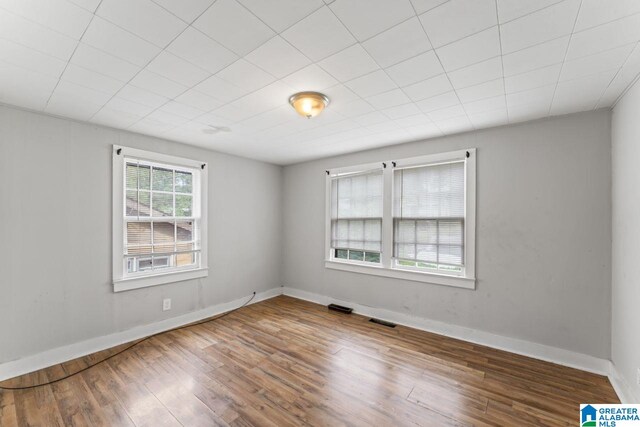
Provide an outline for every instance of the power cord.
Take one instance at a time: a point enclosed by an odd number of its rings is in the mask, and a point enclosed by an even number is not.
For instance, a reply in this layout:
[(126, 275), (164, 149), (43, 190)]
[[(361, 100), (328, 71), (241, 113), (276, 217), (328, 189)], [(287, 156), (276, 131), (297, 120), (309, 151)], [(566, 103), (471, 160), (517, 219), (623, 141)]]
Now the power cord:
[(256, 296), (256, 292), (254, 291), (252, 296), (242, 305), (218, 316), (206, 319), (198, 322), (185, 325), (150, 335), (137, 341), (123, 349), (93, 364), (79, 370), (75, 372), (54, 380), (34, 385), (19, 387), (7, 387), (0, 385), (0, 390), (16, 391), (17, 390), (27, 390), (54, 384), (72, 377), (86, 371), (111, 359), (142, 343), (162, 334), (189, 328), (217, 320), (226, 316), (248, 305)]

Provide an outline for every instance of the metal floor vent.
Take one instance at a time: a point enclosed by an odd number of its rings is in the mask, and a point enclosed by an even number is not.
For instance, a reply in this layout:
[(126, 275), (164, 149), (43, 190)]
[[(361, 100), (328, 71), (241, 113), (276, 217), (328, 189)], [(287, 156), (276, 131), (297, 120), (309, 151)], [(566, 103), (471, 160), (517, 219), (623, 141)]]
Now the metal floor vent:
[(394, 323), (382, 320), (380, 319), (372, 318), (368, 320), (370, 321), (370, 322), (382, 325), (387, 327), (394, 328), (396, 327), (396, 324)]
[(353, 310), (353, 308), (342, 306), (335, 304), (329, 304), (328, 307), (331, 311), (332, 310), (347, 314), (351, 314)]

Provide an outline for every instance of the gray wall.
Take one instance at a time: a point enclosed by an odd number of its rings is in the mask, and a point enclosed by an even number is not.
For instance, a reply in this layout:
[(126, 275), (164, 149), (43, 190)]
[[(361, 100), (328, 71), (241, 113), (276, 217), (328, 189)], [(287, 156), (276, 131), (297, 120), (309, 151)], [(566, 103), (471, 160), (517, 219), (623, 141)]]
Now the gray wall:
[[(281, 285), (280, 271), (282, 239), (282, 167), (276, 166), (131, 133), (51, 117), (0, 106), (0, 363), (68, 344), (127, 329), (243, 297)], [(209, 163), (209, 259), (210, 273), (208, 278), (113, 294), (111, 282), (111, 186), (111, 144), (117, 144), (204, 160)], [(164, 297), (172, 298), (172, 311), (161, 312)]]
[(619, 102), (613, 110), (612, 119), (613, 220), (612, 225), (613, 242), (612, 251), (612, 359), (618, 371), (635, 395), (636, 403), (640, 397), (640, 387), (636, 381), (636, 373), (640, 366), (640, 282), (640, 168), (638, 162), (640, 158), (640, 84), (636, 83)]
[[(610, 355), (611, 227), (610, 111), (597, 111), (524, 124), (491, 129), (421, 142), (410, 143), (289, 166), (284, 169), (284, 285), (361, 304), (395, 311), (561, 348), (607, 359)], [(477, 174), (477, 290), (469, 290), (325, 269), (324, 262), (325, 170), (334, 167), (461, 149), (478, 147)]]

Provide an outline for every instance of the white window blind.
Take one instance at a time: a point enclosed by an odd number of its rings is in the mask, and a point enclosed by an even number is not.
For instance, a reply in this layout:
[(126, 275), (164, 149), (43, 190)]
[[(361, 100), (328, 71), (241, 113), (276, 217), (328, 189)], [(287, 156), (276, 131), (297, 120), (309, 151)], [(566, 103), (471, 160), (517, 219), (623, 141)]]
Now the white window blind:
[(358, 261), (373, 262), (379, 263), (382, 246), (383, 186), (383, 175), (382, 170), (376, 170), (333, 177), (331, 184), (331, 245), (336, 258), (350, 259)]
[(393, 218), (393, 255), (398, 265), (451, 271), (461, 271), (464, 264), (465, 194), (465, 161), (456, 161), (447, 163), (395, 169), (394, 175)]
[(197, 170), (155, 163), (133, 158), (125, 158), (124, 203), (124, 248), (123, 259), (125, 277), (200, 267), (200, 240), (199, 236), (200, 206), (195, 187)]

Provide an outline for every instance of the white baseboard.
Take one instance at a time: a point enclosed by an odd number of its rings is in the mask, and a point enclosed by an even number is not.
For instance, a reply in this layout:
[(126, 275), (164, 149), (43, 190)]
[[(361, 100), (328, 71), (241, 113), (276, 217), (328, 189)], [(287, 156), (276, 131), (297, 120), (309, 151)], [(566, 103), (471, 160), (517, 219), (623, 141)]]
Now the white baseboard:
[[(280, 287), (257, 293), (251, 304), (278, 296), (282, 294), (327, 306), (330, 302), (352, 307), (356, 313), (389, 321), (406, 326), (455, 338), (570, 367), (602, 375), (608, 376), (622, 403), (635, 403), (639, 401), (610, 361), (562, 349), (512, 338), (423, 318), (415, 317), (385, 309), (370, 307), (289, 287)], [(151, 324), (140, 326), (124, 331), (57, 348), (16, 360), (0, 364), (0, 381), (8, 379), (93, 353), (222, 313), (242, 305), (249, 296)]]
[(640, 404), (640, 396), (636, 396), (633, 391), (629, 386), (627, 382), (617, 369), (614, 363), (610, 361), (610, 368), (609, 379), (612, 385), (620, 400), (624, 404)]
[(610, 373), (610, 361), (571, 351), (518, 339), (507, 337), (473, 329), (419, 317), (412, 316), (385, 309), (371, 307), (289, 287), (283, 287), (283, 294), (293, 297), (324, 305), (334, 303), (354, 308), (355, 313), (388, 321), (410, 327), (454, 338), (550, 362), (606, 376)]
[[(128, 330), (94, 338), (65, 346), (45, 351), (41, 353), (0, 364), (0, 381), (11, 378), (51, 366), (135, 340), (160, 332), (217, 315), (241, 306), (251, 296), (247, 296), (242, 298), (208, 307), (207, 308), (150, 324), (139, 326)], [(277, 287), (257, 294), (251, 302), (253, 304), (282, 294), (282, 287)]]

